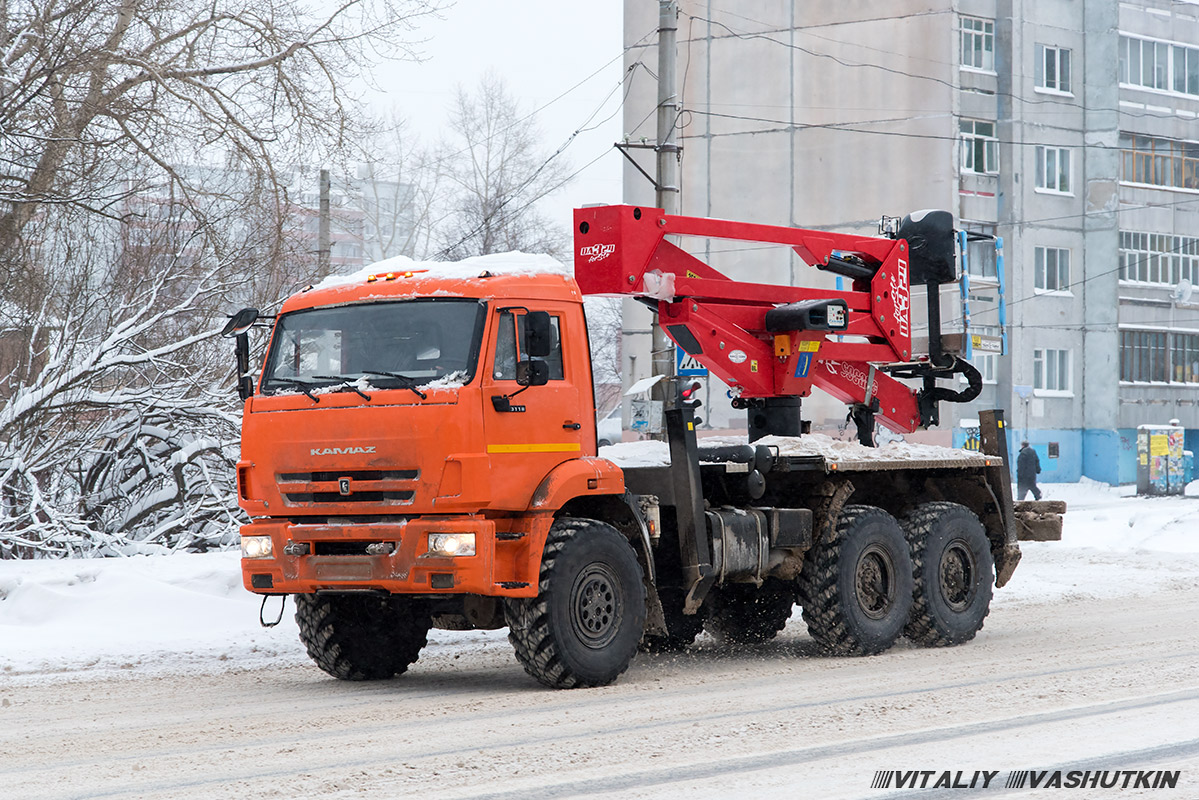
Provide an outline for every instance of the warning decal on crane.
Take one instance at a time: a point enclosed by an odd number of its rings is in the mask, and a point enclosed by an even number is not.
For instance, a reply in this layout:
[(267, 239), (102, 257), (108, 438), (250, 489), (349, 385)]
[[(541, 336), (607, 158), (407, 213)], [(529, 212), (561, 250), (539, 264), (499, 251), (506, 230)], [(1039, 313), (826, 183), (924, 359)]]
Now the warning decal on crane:
[(815, 355), (819, 350), (820, 344), (820, 340), (806, 340), (798, 343), (798, 347), (799, 355), (797, 359), (797, 364), (794, 376), (798, 378), (802, 378), (807, 377)]

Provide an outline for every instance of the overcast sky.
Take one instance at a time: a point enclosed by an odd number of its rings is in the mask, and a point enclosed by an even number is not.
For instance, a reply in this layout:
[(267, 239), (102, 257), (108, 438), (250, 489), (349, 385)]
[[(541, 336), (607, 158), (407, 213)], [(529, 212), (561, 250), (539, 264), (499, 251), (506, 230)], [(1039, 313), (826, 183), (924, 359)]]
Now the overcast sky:
[(424, 23), (417, 35), (429, 40), (421, 46), (426, 58), (421, 64), (398, 63), (381, 66), (377, 78), (385, 91), (371, 98), (381, 109), (395, 104), (425, 141), (431, 141), (442, 131), (457, 85), (473, 88), (488, 69), (499, 74), (527, 112), (545, 106), (536, 116), (547, 154), (558, 148), (598, 109), (589, 126), (599, 126), (578, 136), (562, 154), (573, 170), (583, 169), (573, 183), (541, 207), (568, 227), (571, 208), (585, 203), (621, 201), (621, 155), (611, 145), (622, 136), (619, 108), (621, 96), (622, 3), (618, 0), (571, 2), (567, 0), (457, 0), (439, 19)]

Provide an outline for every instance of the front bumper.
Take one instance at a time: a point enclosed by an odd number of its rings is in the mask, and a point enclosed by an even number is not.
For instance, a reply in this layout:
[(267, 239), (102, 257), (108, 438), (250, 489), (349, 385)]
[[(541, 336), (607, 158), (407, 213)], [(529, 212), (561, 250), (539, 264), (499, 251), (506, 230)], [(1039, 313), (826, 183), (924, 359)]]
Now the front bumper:
[[(258, 520), (241, 528), (242, 536), (271, 536), (273, 555), (269, 558), (242, 558), (243, 584), (251, 593), (272, 594), (375, 590), (399, 594), (475, 594), (488, 596), (535, 597), (536, 581), (524, 577), (529, 570), (529, 535), (525, 532), (506, 532), (498, 539), (495, 521), (471, 516), (415, 517), (392, 523), (352, 523), (298, 524), (285, 520)], [(432, 556), (427, 554), (429, 533), (474, 533), (477, 552), (469, 556)], [(368, 554), (367, 547), (373, 545), (395, 545), (391, 553)], [(288, 555), (307, 549), (305, 554)]]

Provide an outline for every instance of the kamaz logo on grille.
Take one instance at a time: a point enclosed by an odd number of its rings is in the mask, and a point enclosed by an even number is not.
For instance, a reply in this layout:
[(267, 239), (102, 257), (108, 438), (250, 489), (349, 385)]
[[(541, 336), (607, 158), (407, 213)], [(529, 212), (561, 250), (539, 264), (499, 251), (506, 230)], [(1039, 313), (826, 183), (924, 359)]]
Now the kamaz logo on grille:
[(377, 451), (375, 446), (367, 447), (324, 448), (314, 448), (310, 449), (310, 455), (314, 456), (337, 455), (364, 454), (373, 454)]
[(580, 256), (589, 257), (589, 263), (598, 261), (603, 259), (614, 253), (616, 248), (615, 244), (596, 244), (582, 247), (579, 252)]

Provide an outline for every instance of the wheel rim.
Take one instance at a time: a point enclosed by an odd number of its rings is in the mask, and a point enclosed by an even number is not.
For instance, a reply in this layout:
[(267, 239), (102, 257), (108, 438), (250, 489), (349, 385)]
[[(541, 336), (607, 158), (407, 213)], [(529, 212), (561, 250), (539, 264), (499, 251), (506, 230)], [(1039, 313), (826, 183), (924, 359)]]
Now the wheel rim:
[(571, 593), (571, 625), (582, 644), (594, 649), (601, 648), (609, 644), (618, 632), (621, 610), (619, 595), (620, 582), (615, 573), (607, 564), (593, 563), (584, 568), (574, 581)]
[(866, 548), (859, 557), (856, 564), (854, 580), (855, 592), (858, 606), (868, 618), (876, 620), (885, 618), (895, 600), (896, 584), (894, 559), (889, 551), (876, 543)]
[(977, 565), (973, 553), (965, 541), (958, 539), (951, 542), (942, 553), (939, 568), (940, 591), (947, 605), (952, 611), (961, 612), (968, 608), (975, 596), (977, 587)]

